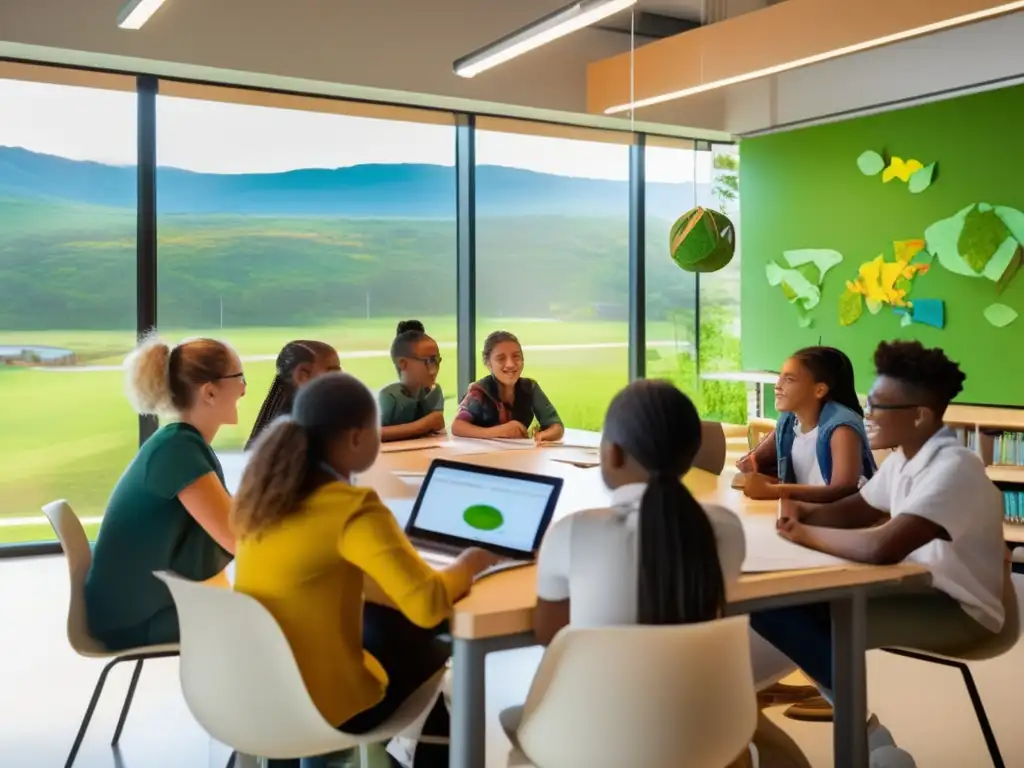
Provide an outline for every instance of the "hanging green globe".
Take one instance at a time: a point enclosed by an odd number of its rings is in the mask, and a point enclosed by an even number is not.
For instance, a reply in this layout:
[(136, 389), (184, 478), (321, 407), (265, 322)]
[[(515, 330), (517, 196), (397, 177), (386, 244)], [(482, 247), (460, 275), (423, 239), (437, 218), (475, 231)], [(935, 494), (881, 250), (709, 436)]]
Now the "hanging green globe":
[(701, 207), (697, 207), (682, 215), (672, 227), (670, 233), (670, 254), (675, 263), (685, 271), (706, 273), (720, 270), (730, 262), (735, 252), (735, 227), (727, 217), (719, 212)]

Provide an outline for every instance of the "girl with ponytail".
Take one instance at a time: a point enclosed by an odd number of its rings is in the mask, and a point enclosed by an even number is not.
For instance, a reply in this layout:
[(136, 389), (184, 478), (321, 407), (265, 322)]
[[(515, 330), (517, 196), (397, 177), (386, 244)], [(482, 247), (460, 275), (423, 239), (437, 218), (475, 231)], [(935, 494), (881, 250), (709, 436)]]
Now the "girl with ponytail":
[[(328, 372), (300, 389), (288, 415), (281, 416), (258, 437), (234, 502), (230, 521), (239, 538), (235, 589), (257, 598), (277, 620), (290, 644), (314, 703), (327, 721), (346, 733), (363, 734), (377, 728), (397, 711), (409, 696), (444, 668), (450, 655), (450, 642), (442, 637), (454, 602), (467, 593), (474, 576), (497, 561), (493, 554), (470, 548), (445, 569), (436, 571), (418, 555), (394, 517), (373, 490), (352, 484), (355, 476), (371, 468), (380, 449), (379, 416), (373, 394), (352, 375)], [(434, 738), (416, 749), (414, 768), (447, 766), (447, 711), (440, 701), (427, 718), (424, 733)], [(388, 607), (364, 601), (364, 578), (374, 581), (395, 607)], [(273, 766), (298, 765), (297, 761), (272, 762)]]
[(228, 524), (230, 501), (219, 460), (210, 445), (221, 427), (238, 423), (237, 401), (245, 394), (246, 381), (238, 354), (220, 340), (202, 338), (171, 345), (150, 334), (125, 361), (127, 395), (138, 414), (162, 417), (164, 423), (143, 445), (114, 488), (99, 531), (85, 585), (86, 614), (91, 634), (111, 650), (179, 642), (178, 622), (171, 597), (165, 586), (153, 577), (153, 571), (170, 570), (194, 580), (207, 580), (217, 575), (229, 564), (236, 542)]
[(785, 498), (818, 503), (834, 501), (856, 493), (859, 487), (874, 475), (876, 467), (864, 425), (862, 407), (855, 389), (853, 367), (848, 357), (837, 348), (818, 346), (799, 350), (785, 362), (775, 387), (775, 405), (780, 414), (775, 432), (739, 462), (738, 467), (747, 474), (744, 487), (745, 495), (755, 499), (774, 499)]
[(341, 368), (338, 354), (333, 347), (321, 341), (300, 340), (287, 343), (277, 357), (275, 375), (268, 393), (261, 407), (246, 445), (246, 451), (250, 448), (262, 431), (279, 416), (290, 413), (298, 389), (317, 376), (330, 372), (340, 372)]
[(722, 508), (701, 506), (681, 482), (701, 445), (701, 420), (690, 399), (667, 381), (643, 380), (629, 385), (613, 399), (606, 415), (600, 452), (602, 478), (611, 491), (612, 507), (577, 513), (559, 521), (547, 534), (540, 550), (538, 569), (538, 597), (535, 630), (539, 640), (546, 645), (566, 623), (594, 626), (622, 624), (676, 624), (709, 621), (721, 615), (725, 600), (725, 584), (738, 577), (745, 550), (743, 531), (737, 516)]

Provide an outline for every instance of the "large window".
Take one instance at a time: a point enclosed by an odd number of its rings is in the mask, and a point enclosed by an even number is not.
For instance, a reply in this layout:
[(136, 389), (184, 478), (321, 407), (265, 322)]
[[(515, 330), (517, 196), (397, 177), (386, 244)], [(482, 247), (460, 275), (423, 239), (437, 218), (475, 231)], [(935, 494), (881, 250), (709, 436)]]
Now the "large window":
[[(698, 204), (713, 208), (727, 215), (735, 226), (737, 236), (736, 253), (732, 261), (720, 271), (700, 276), (699, 285), (700, 319), (700, 365), (702, 373), (721, 372), (734, 372), (742, 370), (740, 356), (740, 274), (741, 252), (740, 244), (739, 153), (737, 145), (712, 145), (710, 152), (700, 153), (698, 171), (709, 183), (700, 188)], [(706, 380), (701, 385), (705, 417), (732, 423), (746, 423), (748, 418), (746, 388), (745, 384)]]
[(235, 450), (243, 445), (274, 374), (274, 358), (285, 343), (299, 338), (328, 341), (339, 351), (343, 368), (376, 389), (396, 380), (388, 352), (399, 320), (417, 318), (439, 342), (444, 359), (439, 380), (453, 414), (456, 403), (456, 284), (454, 130), (451, 115), (422, 114), (433, 122), (411, 122), (420, 115), (409, 110), (393, 110), (399, 120), (344, 114), (360, 107), (335, 101), (162, 84), (158, 105), (158, 286), (160, 331), (171, 340), (206, 334), (232, 343), (243, 358), (250, 389), (241, 406), (239, 427), (222, 430), (215, 447)]
[(135, 78), (92, 75), (0, 63), (0, 396), (0, 544), (54, 539), (52, 531), (40, 511), (41, 505), (61, 497), (68, 500), (94, 533), (112, 487), (137, 449), (138, 422), (124, 398), (119, 363), (134, 344), (136, 317), (136, 113)]
[(536, 379), (551, 399), (568, 427), (600, 429), (609, 400), (628, 382), (628, 137), (605, 137), (599, 133), (590, 134), (609, 141), (589, 141), (546, 135), (530, 135), (511, 123), (505, 131), (501, 121), (490, 121), (476, 134), (477, 180), (477, 338), (480, 343), (492, 330), (503, 329), (516, 333), (525, 347), (526, 376)]
[(674, 265), (670, 253), (670, 231), (673, 224), (681, 215), (696, 205), (698, 185), (708, 186), (707, 176), (697, 179), (697, 153), (690, 142), (661, 145), (651, 142), (645, 150), (646, 205), (646, 371), (648, 377), (671, 380), (694, 399), (696, 406), (703, 412), (697, 373), (696, 276)]

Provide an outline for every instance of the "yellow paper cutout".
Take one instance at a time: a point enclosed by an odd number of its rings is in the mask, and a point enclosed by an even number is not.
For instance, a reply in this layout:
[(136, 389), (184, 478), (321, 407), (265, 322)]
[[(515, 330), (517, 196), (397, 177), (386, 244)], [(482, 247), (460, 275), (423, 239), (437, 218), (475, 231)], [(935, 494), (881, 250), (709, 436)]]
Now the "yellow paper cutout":
[[(907, 296), (910, 289), (910, 281), (919, 274), (926, 272), (929, 266), (923, 264), (910, 264), (909, 260), (924, 248), (922, 241), (898, 241), (894, 243), (895, 261), (887, 262), (882, 255), (861, 265), (858, 270), (858, 276), (855, 280), (846, 282), (846, 286), (849, 291), (863, 295), (868, 309), (879, 308), (883, 303), (896, 307), (905, 307), (910, 306)], [(902, 287), (898, 284), (901, 278), (906, 280)]]
[(889, 166), (882, 172), (882, 182), (887, 183), (893, 179), (897, 178), (906, 183), (913, 174), (924, 167), (922, 163), (914, 159), (910, 159), (905, 161), (899, 157), (893, 156), (890, 161)]

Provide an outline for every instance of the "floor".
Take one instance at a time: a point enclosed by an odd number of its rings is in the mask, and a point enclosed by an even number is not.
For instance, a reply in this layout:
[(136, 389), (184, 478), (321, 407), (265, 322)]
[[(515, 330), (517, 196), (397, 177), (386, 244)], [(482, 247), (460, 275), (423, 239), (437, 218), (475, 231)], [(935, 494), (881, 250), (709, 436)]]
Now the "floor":
[[(68, 574), (62, 557), (0, 560), (0, 714), (0, 768), (61, 768), (103, 663), (77, 658), (67, 646), (64, 634)], [(108, 746), (131, 669), (114, 669), (75, 766), (82, 768), (223, 768), (230, 750), (212, 741), (190, 716), (179, 691), (176, 660), (161, 660), (147, 663), (117, 752)], [(913, 753), (920, 768), (972, 768), (990, 764), (959, 672), (877, 653), (869, 656), (869, 688), (872, 706), (902, 745)], [(973, 666), (1007, 766), (1024, 766), (1024, 734), (1017, 708), (1024, 698), (1024, 644), (1002, 658)], [(540, 654), (535, 648), (493, 656), (488, 667), (488, 768), (506, 768), (508, 745), (496, 722), (500, 708), (522, 701)], [(815, 768), (831, 766), (831, 729), (828, 725), (795, 723), (781, 718), (779, 709), (769, 714), (798, 741)]]

